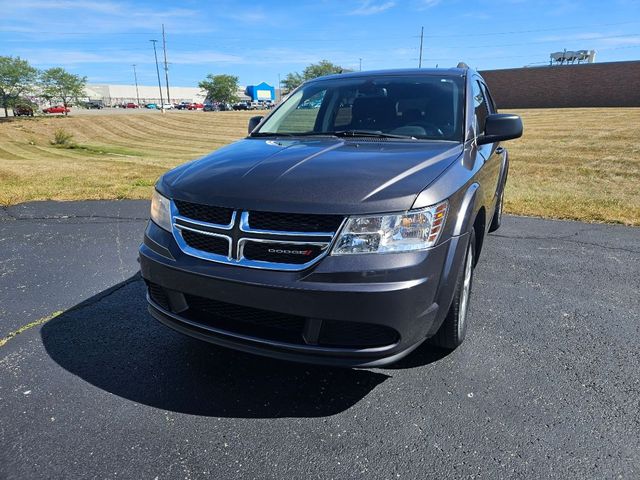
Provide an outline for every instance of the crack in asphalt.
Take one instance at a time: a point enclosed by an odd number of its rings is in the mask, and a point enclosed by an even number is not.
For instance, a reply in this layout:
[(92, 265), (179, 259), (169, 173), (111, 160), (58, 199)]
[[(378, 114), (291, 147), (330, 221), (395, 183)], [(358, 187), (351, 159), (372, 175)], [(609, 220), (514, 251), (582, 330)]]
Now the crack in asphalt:
[(64, 312), (62, 311), (57, 311), (49, 315), (38, 319), (20, 327), (14, 331), (10, 332), (4, 337), (0, 339), (0, 348), (7, 344), (10, 340), (14, 338), (20, 334), (34, 327), (41, 325), (58, 316)]
[(91, 215), (55, 215), (39, 217), (19, 217), (9, 212), (5, 211), (9, 219), (4, 219), (0, 218), (0, 221), (25, 221), (48, 220), (62, 220), (85, 219), (96, 219), (119, 220), (144, 221), (148, 220), (148, 217), (131, 217), (113, 216)]
[(0, 221), (26, 221), (49, 220), (62, 220), (85, 219), (100, 219), (113, 220), (136, 221), (145, 221), (149, 219), (149, 217), (135, 217), (102, 215), (62, 215), (28, 216), (20, 216), (19, 214), (15, 214), (10, 211), (11, 206), (2, 205), (0, 208), (9, 218), (0, 218)]
[(580, 245), (592, 246), (615, 251), (622, 251), (630, 253), (640, 254), (640, 250), (636, 250), (623, 247), (616, 247), (592, 242), (588, 242), (572, 239), (570, 238), (576, 235), (576, 233), (569, 234), (564, 236), (511, 236), (492, 233), (491, 236), (508, 239), (523, 240), (528, 240), (557, 241), (577, 244)]
[(91, 306), (101, 301), (125, 287), (142, 279), (140, 271), (128, 279), (103, 291), (84, 301), (66, 310), (57, 311), (26, 324), (11, 332), (4, 337), (0, 339), (0, 347), (4, 346), (11, 340), (21, 334), (33, 328), (44, 324), (51, 320), (64, 314), (78, 311)]

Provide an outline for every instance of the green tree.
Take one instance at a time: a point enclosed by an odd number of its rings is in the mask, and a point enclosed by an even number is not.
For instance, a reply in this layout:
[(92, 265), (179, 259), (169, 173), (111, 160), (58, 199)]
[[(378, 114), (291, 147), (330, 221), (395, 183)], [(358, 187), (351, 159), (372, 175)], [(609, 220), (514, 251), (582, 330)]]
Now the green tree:
[(322, 60), (315, 64), (310, 64), (304, 69), (302, 73), (294, 72), (287, 75), (282, 83), (283, 88), (288, 92), (296, 88), (305, 81), (322, 76), (349, 72), (350, 70), (335, 64), (327, 60)]
[(20, 96), (32, 90), (37, 80), (38, 74), (38, 70), (30, 65), (26, 60), (23, 60), (18, 57), (4, 56), (0, 56), (0, 100), (4, 108), (5, 116), (8, 116), (8, 107), (15, 105)]
[(306, 67), (303, 72), (303, 76), (305, 81), (322, 76), (334, 74), (345, 73), (351, 70), (346, 69), (327, 60), (322, 60), (316, 64), (312, 64)]
[(66, 108), (72, 100), (77, 101), (85, 95), (85, 90), (87, 78), (71, 73), (60, 67), (55, 67), (44, 71), (41, 76), (41, 96), (49, 101), (54, 100), (59, 100)]
[(286, 91), (284, 92), (289, 92), (293, 90), (305, 81), (301, 73), (294, 72), (287, 74), (287, 75), (282, 82), (282, 88)]
[(206, 98), (210, 101), (215, 101), (227, 103), (234, 103), (238, 101), (237, 93), (239, 80), (237, 76), (224, 74), (218, 75), (209, 74), (205, 79), (199, 83), (199, 87), (206, 92)]

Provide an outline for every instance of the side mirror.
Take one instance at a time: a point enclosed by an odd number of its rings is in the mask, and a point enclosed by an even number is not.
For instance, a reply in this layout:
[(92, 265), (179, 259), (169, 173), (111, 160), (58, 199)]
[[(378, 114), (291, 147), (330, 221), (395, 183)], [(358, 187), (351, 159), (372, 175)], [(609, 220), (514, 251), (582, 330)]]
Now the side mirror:
[(480, 145), (499, 142), (500, 141), (513, 139), (521, 137), (523, 132), (523, 125), (520, 117), (512, 114), (491, 114), (486, 118), (485, 129), (485, 134), (477, 138), (477, 144)]
[(262, 120), (264, 116), (254, 116), (250, 118), (248, 125), (248, 133), (251, 134), (251, 133), (258, 125)]

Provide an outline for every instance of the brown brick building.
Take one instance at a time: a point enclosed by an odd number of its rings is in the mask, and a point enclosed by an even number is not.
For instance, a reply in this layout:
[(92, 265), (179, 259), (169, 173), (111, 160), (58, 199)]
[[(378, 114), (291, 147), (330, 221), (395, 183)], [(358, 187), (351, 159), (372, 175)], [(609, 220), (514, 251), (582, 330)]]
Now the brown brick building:
[(524, 68), (484, 71), (480, 72), (490, 88), (498, 107), (503, 108), (592, 107), (640, 107), (640, 61), (617, 62)]

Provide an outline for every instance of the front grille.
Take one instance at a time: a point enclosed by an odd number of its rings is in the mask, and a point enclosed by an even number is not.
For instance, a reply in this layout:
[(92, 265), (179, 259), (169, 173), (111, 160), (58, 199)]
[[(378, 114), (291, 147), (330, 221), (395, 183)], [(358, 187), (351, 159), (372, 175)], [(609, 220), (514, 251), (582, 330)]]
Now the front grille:
[(337, 215), (297, 214), (293, 213), (286, 213), (264, 212), (251, 211), (249, 214), (249, 225), (251, 229), (298, 232), (336, 232), (344, 217)]
[(321, 247), (317, 245), (303, 244), (268, 243), (247, 241), (244, 246), (243, 251), (243, 257), (250, 260), (270, 262), (275, 263), (304, 264), (310, 262), (322, 253)]
[(218, 207), (193, 203), (180, 200), (174, 200), (174, 202), (180, 215), (194, 220), (221, 225), (227, 225), (231, 223), (233, 212), (232, 208)]
[(333, 236), (339, 229), (344, 217), (339, 215), (329, 215), (248, 211), (193, 203), (182, 200), (173, 200), (172, 208), (174, 227), (174, 236), (183, 253), (211, 261), (255, 268), (268, 268), (276, 270), (298, 271), (308, 267), (323, 256), (328, 250)]
[(194, 249), (220, 255), (228, 256), (229, 252), (229, 241), (225, 238), (204, 234), (184, 229), (180, 232), (187, 245)]
[[(371, 348), (391, 345), (399, 341), (399, 334), (393, 328), (381, 325), (358, 322), (331, 320), (322, 320), (318, 340), (310, 344), (306, 342), (303, 335), (306, 323), (312, 320), (305, 317), (228, 303), (189, 294), (184, 294), (189, 309), (178, 314), (200, 325), (228, 332), (267, 340), (271, 340), (300, 345), (309, 345), (332, 348)], [(156, 284), (148, 282), (150, 299), (164, 309), (170, 311), (170, 306), (164, 289)]]

